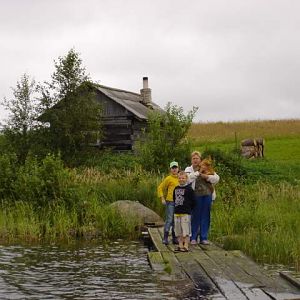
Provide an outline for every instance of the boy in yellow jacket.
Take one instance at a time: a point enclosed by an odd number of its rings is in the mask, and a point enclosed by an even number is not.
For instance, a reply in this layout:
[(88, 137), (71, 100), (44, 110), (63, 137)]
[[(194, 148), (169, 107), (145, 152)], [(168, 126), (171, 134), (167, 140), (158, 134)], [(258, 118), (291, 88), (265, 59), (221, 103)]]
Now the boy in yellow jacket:
[(170, 229), (172, 227), (172, 232), (173, 244), (178, 244), (177, 238), (176, 238), (174, 230), (174, 209), (173, 192), (175, 187), (179, 185), (178, 177), (178, 173), (179, 169), (178, 166), (178, 162), (172, 161), (170, 164), (170, 174), (159, 184), (158, 189), (158, 195), (162, 202), (166, 207), (166, 217), (164, 229), (164, 235), (163, 242), (166, 246), (168, 243), (168, 237)]

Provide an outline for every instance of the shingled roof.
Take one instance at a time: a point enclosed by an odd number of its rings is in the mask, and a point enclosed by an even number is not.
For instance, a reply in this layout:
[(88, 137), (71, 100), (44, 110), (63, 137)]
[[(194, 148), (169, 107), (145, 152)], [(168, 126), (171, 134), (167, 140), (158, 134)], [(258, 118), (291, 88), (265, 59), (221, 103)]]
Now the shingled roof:
[(163, 111), (158, 105), (153, 102), (151, 102), (151, 106), (146, 106), (146, 105), (142, 103), (142, 98), (141, 94), (136, 93), (119, 89), (109, 87), (97, 84), (96, 87), (98, 90), (117, 103), (125, 108), (132, 113), (138, 118), (143, 120), (147, 120), (149, 112), (154, 110), (156, 111), (163, 112)]

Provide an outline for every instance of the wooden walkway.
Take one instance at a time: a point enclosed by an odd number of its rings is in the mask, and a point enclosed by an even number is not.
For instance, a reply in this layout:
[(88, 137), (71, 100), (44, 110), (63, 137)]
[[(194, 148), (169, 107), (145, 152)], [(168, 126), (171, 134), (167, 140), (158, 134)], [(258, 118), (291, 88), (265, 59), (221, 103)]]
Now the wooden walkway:
[[(238, 300), (242, 299), (259, 300), (279, 300), (300, 299), (300, 282), (292, 278), (293, 284), (284, 279), (279, 276), (275, 278), (268, 276), (261, 267), (260, 267), (240, 251), (226, 251), (214, 245), (204, 246), (202, 245), (190, 246), (190, 252), (186, 253), (179, 252), (174, 252), (174, 245), (165, 246), (162, 242), (162, 228), (149, 228), (148, 231), (151, 239), (156, 250), (148, 253), (148, 259), (153, 270), (155, 270), (162, 280), (174, 282), (176, 293), (174, 294), (181, 295), (180, 299), (220, 299)], [(189, 298), (188, 294), (193, 295)]]

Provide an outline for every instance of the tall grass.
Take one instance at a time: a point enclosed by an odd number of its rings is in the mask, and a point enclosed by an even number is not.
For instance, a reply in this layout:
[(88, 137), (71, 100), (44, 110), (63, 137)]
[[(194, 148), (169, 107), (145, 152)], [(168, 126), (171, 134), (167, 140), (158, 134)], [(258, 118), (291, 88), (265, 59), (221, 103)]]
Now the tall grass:
[[(127, 199), (139, 201), (163, 216), (163, 208), (156, 196), (156, 186), (161, 179), (161, 175), (148, 173), (138, 169), (134, 171), (127, 171), (113, 170), (109, 173), (102, 173), (97, 169), (88, 168), (86, 169), (73, 171), (74, 179), (73, 186), (76, 190), (77, 200), (71, 207), (63, 201), (56, 201), (48, 207), (37, 209), (34, 202), (19, 201), (7, 203), (3, 202), (0, 211), (0, 239), (8, 241), (20, 240), (31, 241), (47, 241), (68, 240), (80, 237), (87, 238), (99, 237), (103, 239), (122, 238), (136, 238), (138, 234), (136, 230), (138, 220), (124, 217), (110, 207), (109, 204), (117, 200)], [(300, 269), (300, 220), (299, 216), (300, 206), (300, 186), (287, 183), (274, 184), (258, 182), (254, 184), (242, 183), (229, 177), (223, 179), (217, 187), (218, 196), (213, 206), (211, 236), (212, 240), (223, 243), (226, 249), (240, 249), (260, 262), (292, 264)]]
[[(65, 170), (68, 179), (63, 187), (59, 188), (60, 194), (57, 193), (54, 185), (48, 202), (36, 201), (40, 196), (44, 196), (45, 192), (39, 193), (45, 186), (44, 181), (34, 180), (34, 184), (27, 188), (18, 199), (5, 198), (0, 206), (0, 238), (9, 241), (15, 239), (20, 239), (28, 241), (45, 240), (66, 240), (78, 237), (91, 238), (91, 237), (112, 238), (126, 237), (133, 238), (139, 234), (136, 230), (139, 224), (138, 220), (121, 215), (109, 206), (113, 202), (120, 200), (128, 200), (137, 201), (163, 215), (163, 207), (156, 196), (156, 188), (160, 179), (158, 176), (140, 169), (130, 170), (113, 169), (109, 172), (102, 172), (94, 168)], [(61, 174), (61, 168), (52, 174), (48, 173), (48, 178), (56, 178), (55, 174)], [(22, 171), (22, 178), (33, 178), (32, 172), (28, 175)], [(19, 187), (19, 183), (16, 179), (16, 187)], [(27, 199), (25, 195), (33, 197)], [(42, 171), (38, 170), (37, 175)]]
[(76, 172), (76, 179), (77, 183), (93, 192), (100, 202), (110, 203), (119, 200), (128, 200), (137, 201), (146, 206), (156, 211), (161, 215), (163, 215), (163, 208), (160, 202), (157, 198), (156, 191), (158, 184), (162, 177), (158, 174), (144, 171), (140, 168), (135, 168), (135, 170), (127, 170), (111, 169), (109, 173), (100, 171), (95, 168), (86, 168)]
[(274, 184), (266, 183), (255, 183), (257, 184), (231, 187), (227, 191), (232, 196), (226, 195), (226, 188), (224, 183), (221, 189), (221, 197), (217, 200), (213, 207), (212, 226), (211, 235), (213, 239), (223, 244), (226, 249), (240, 249), (255, 259), (260, 262), (279, 263), (290, 265), (294, 265), (299, 271), (300, 267), (300, 220), (299, 216), (300, 206), (300, 186), (287, 183)]
[(284, 137), (300, 137), (300, 120), (280, 120), (258, 121), (229, 122), (203, 123), (193, 123), (189, 132), (189, 137), (193, 139), (195, 144), (222, 142), (235, 142), (235, 134), (236, 134), (238, 141), (247, 138), (261, 137), (269, 139), (276, 139)]
[(7, 242), (20, 241), (25, 241), (29, 242), (38, 241), (47, 241), (56, 242), (60, 240), (65, 241), (76, 238), (82, 238), (86, 239), (97, 238), (107, 239), (114, 238), (127, 238), (131, 239), (136, 238), (139, 234), (136, 229), (138, 225), (138, 221), (133, 218), (126, 218), (113, 209), (107, 204), (102, 204), (95, 199), (87, 199), (84, 207), (75, 207), (69, 211), (63, 203), (58, 204), (51, 209), (36, 210), (31, 203), (25, 202), (21, 202), (10, 205), (2, 206), (0, 212), (0, 239)]

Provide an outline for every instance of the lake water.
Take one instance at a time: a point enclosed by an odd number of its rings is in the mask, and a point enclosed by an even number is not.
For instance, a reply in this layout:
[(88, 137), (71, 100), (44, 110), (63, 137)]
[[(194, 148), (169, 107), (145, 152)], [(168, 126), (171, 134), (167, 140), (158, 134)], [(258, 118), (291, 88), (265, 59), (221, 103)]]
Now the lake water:
[(131, 242), (118, 241), (107, 244), (98, 243), (86, 243), (78, 242), (66, 245), (52, 245), (22, 246), (18, 245), (0, 246), (0, 299), (116, 299), (176, 299), (164, 287), (150, 267), (147, 260), (147, 248), (140, 242)]

